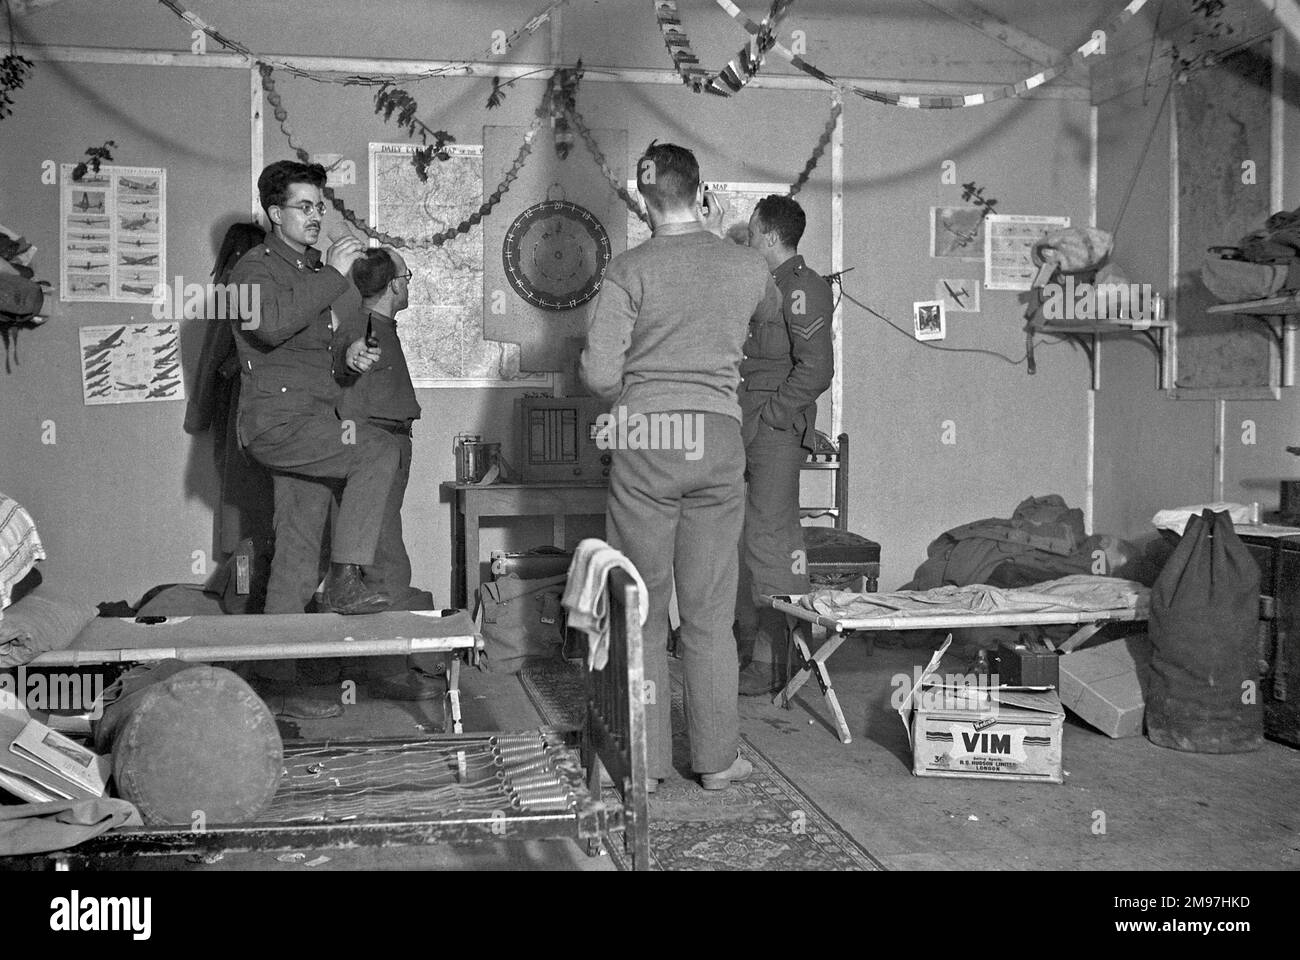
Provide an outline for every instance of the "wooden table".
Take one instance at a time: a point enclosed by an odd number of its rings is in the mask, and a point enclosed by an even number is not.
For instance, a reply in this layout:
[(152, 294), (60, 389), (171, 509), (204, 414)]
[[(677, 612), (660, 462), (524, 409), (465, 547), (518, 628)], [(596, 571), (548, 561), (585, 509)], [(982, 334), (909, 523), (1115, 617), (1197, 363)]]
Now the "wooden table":
[(553, 542), (556, 546), (565, 547), (566, 517), (605, 515), (608, 484), (605, 480), (581, 482), (477, 485), (443, 482), (439, 488), (450, 502), (452, 514), (451, 537), (452, 555), (451, 594), (457, 606), (469, 610), (480, 585), (480, 521), (489, 517), (552, 516)]

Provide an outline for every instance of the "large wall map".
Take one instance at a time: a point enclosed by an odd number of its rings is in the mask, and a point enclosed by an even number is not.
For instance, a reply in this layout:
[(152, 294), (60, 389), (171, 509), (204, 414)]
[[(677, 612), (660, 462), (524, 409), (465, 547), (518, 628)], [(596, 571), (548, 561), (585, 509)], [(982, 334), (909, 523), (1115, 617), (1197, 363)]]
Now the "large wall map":
[[(519, 345), (483, 339), (483, 229), (479, 225), (439, 247), (410, 247), (400, 251), (412, 273), (409, 306), (399, 317), (399, 329), (413, 380), (418, 387), (516, 386), (550, 383), (545, 375), (521, 374)], [(430, 165), (428, 182), (420, 182), (409, 159), (417, 144), (371, 143), (369, 153), (370, 220), (379, 230), (407, 238), (425, 237), (459, 223), (483, 202), (482, 146), (476, 145), (450, 145), (450, 159)]]

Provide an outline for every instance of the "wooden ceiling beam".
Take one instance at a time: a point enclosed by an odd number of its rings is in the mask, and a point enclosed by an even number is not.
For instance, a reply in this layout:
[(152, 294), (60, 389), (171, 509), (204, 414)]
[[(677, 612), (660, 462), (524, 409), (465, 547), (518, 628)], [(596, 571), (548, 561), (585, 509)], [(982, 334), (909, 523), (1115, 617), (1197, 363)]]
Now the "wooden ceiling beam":
[[(1005, 21), (972, 0), (918, 0), (923, 4), (970, 27), (979, 33), (1026, 58), (1037, 66), (1050, 67), (1067, 58), (1072, 51), (1061, 51)], [(1074, 66), (1063, 74), (1056, 82), (1087, 88), (1090, 84), (1086, 71), (1081, 66)]]

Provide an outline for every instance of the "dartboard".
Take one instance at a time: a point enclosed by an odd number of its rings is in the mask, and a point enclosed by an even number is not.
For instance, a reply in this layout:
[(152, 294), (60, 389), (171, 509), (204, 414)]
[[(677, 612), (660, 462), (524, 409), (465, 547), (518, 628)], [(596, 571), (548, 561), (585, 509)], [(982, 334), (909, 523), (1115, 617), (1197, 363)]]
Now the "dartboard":
[(568, 201), (548, 200), (529, 207), (518, 216), (507, 230), (502, 249), (503, 265), (511, 287), (526, 301), (542, 309), (565, 310), (574, 308), (590, 299), (597, 291), (611, 256), (609, 237), (600, 221), (585, 208)]

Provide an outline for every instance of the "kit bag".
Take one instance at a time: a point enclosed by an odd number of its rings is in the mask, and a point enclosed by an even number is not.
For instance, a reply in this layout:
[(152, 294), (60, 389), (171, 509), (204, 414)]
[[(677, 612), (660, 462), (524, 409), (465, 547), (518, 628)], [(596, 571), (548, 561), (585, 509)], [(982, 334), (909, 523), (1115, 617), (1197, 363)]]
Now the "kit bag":
[(1201, 271), (1202, 283), (1220, 302), (1231, 303), (1268, 298), (1278, 294), (1287, 286), (1290, 270), (1289, 263), (1260, 263), (1243, 260), (1208, 256), (1203, 263)]
[(42, 309), (44, 296), (43, 289), (38, 283), (20, 275), (4, 273), (0, 275), (0, 314), (4, 314), (11, 319), (21, 320), (37, 313)]
[(1153, 651), (1145, 715), (1148, 738), (1158, 745), (1179, 750), (1207, 753), (1235, 753), (1258, 749), (1262, 744), (1262, 712), (1258, 691), (1259, 683), (1257, 637), (1260, 579), (1259, 567), (1234, 530), (1229, 514), (1207, 511), (1191, 518), (1181, 539), (1152, 588), (1149, 630)]
[(483, 584), (479, 590), (479, 627), (484, 643), (483, 668), (492, 673), (518, 673), (530, 658), (560, 659), (563, 655), (565, 636), (565, 615), (560, 603), (567, 579), (567, 573), (540, 579), (523, 580), (508, 577)]

